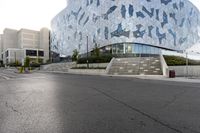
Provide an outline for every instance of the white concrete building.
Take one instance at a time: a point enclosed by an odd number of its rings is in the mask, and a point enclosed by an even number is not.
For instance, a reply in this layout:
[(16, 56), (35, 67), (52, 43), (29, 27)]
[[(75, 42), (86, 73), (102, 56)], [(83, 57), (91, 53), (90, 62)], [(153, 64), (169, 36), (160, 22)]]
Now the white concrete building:
[(0, 59), (2, 59), (4, 64), (10, 64), (18, 62), (23, 64), (24, 60), (26, 57), (30, 57), (32, 63), (33, 62), (37, 62), (44, 63), (48, 61), (49, 59), (49, 30), (45, 28), (43, 28), (39, 31), (32, 30), (26, 29), (22, 29), (18, 31), (13, 29), (10, 29), (6, 28), (3, 33), (4, 34), (0, 35), (1, 43), (0, 41), (1, 48), (0, 46), (1, 53), (1, 57)]

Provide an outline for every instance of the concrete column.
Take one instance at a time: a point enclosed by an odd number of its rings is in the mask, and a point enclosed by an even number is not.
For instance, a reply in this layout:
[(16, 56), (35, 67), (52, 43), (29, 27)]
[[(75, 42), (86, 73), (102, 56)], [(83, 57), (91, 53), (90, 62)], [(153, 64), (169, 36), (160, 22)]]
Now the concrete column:
[(123, 47), (123, 52), (125, 55), (126, 51), (126, 44), (124, 42)]

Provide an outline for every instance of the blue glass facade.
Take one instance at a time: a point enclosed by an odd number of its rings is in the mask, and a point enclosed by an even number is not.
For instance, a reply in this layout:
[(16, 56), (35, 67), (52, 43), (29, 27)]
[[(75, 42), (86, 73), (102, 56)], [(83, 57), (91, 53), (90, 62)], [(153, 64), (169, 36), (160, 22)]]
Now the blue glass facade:
[(156, 47), (149, 45), (144, 44), (132, 43), (121, 43), (119, 44), (115, 44), (111, 45), (112, 54), (160, 54), (162, 49), (163, 48)]
[[(73, 50), (75, 49), (79, 50), (81, 54), (86, 52), (87, 46), (86, 39), (88, 35), (89, 50), (92, 50), (97, 44), (99, 47), (112, 46), (113, 49), (112, 52), (119, 51), (127, 53), (131, 52), (134, 53), (159, 53), (160, 49), (184, 50), (191, 47), (191, 46), (199, 41), (200, 37), (200, 22), (199, 20), (200, 16), (197, 8), (187, 0), (116, 0), (67, 0), (67, 7), (56, 16), (52, 21), (51, 50), (64, 55), (71, 55)], [(116, 43), (119, 47), (114, 47)], [(127, 42), (127, 46), (123, 44)], [(132, 46), (128, 46), (128, 44), (132, 44)], [(143, 44), (149, 44), (147, 45), (141, 45)]]

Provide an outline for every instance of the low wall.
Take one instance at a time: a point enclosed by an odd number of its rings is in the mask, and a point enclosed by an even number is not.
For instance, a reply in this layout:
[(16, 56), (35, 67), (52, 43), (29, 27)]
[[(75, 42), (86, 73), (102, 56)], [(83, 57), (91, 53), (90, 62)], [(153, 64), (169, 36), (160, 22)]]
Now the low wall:
[(115, 60), (114, 56), (111, 61), (110, 60), (110, 64), (109, 62), (106, 68), (106, 73), (108, 73), (112, 65), (114, 60)]
[(106, 70), (104, 69), (69, 69), (68, 72), (71, 73), (83, 74), (96, 75), (105, 75), (106, 74)]
[(187, 75), (191, 77), (200, 77), (200, 66), (188, 66), (188, 75), (187, 72), (187, 67), (185, 66), (169, 66), (169, 70), (175, 70), (176, 74), (176, 76), (187, 76)]
[(163, 73), (163, 77), (164, 76), (168, 77), (169, 75), (169, 69), (168, 65), (167, 65), (165, 60), (162, 54), (160, 56), (161, 68)]
[[(109, 63), (89, 63), (89, 67), (105, 67), (106, 68)], [(73, 65), (71, 66), (73, 67), (87, 67), (87, 64), (75, 64)]]
[(67, 68), (72, 66), (76, 63), (74, 62), (63, 62), (65, 63), (62, 62), (60, 63), (53, 63), (45, 65), (41, 65), (40, 68), (42, 70), (49, 69), (47, 68), (53, 67), (57, 67), (55, 66), (60, 67), (66, 67)]

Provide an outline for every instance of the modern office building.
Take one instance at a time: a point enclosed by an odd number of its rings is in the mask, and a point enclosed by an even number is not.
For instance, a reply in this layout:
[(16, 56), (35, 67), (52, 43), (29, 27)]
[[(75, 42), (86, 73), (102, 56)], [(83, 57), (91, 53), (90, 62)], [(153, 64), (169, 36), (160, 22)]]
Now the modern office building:
[(38, 62), (43, 63), (47, 62), (48, 59), (49, 61), (49, 43), (49, 30), (45, 28), (43, 28), (39, 31), (32, 30), (26, 29), (17, 30), (11, 29), (6, 28), (0, 36), (1, 42), (1, 60), (2, 58), (4, 64), (10, 64), (18, 62), (23, 64), (24, 61), (26, 57), (30, 57), (32, 63), (33, 62)]
[(199, 11), (192, 3), (187, 0), (67, 0), (67, 7), (61, 11), (58, 15), (54, 17), (52, 21), (51, 46), (51, 50), (62, 55), (71, 55), (73, 50), (76, 49), (82, 54), (87, 52), (87, 36), (88, 38), (88, 48), (90, 52), (96, 45), (105, 52), (110, 52), (113, 54), (124, 54), (128, 53), (133, 54), (159, 54), (161, 50), (170, 50), (181, 51), (189, 48), (200, 40), (200, 16)]

